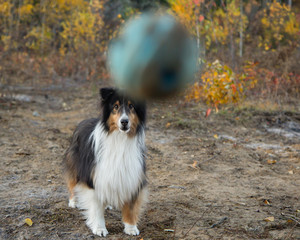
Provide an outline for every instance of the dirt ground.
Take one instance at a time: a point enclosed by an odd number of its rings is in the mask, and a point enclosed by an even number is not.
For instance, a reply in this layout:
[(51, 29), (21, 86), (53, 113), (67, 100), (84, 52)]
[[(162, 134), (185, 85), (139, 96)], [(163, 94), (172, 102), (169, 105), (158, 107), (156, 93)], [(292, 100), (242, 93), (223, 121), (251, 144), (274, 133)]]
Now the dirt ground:
[[(128, 237), (123, 232), (120, 212), (116, 210), (108, 210), (105, 215), (109, 234), (107, 239), (294, 239), (300, 239), (300, 105), (296, 106), (294, 111), (260, 111), (254, 108), (235, 110), (231, 108), (205, 118), (205, 105), (185, 105), (179, 98), (166, 101), (148, 103), (148, 119), (146, 137), (148, 152), (147, 166), (149, 181), (149, 201), (139, 225), (141, 233), (138, 237)], [(97, 116), (98, 87), (80, 86), (66, 89), (46, 89), (42, 90), (22, 89), (3, 94), (0, 100), (0, 176), (0, 239), (97, 239), (86, 226), (78, 209), (68, 208), (68, 195), (62, 170), (62, 157), (68, 145), (69, 139), (77, 123), (86, 118)], [(23, 221), (29, 217), (33, 222), (33, 226), (27, 226)]]

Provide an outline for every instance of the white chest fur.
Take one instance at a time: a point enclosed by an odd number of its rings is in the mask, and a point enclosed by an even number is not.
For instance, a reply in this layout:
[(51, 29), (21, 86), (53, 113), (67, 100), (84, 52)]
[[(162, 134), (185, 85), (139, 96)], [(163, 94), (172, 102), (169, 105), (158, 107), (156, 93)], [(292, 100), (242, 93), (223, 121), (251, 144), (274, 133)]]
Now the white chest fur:
[(100, 202), (106, 205), (107, 204), (112, 205), (115, 207), (120, 207), (126, 202), (131, 200), (132, 196), (136, 193), (140, 185), (144, 178), (143, 165), (144, 132), (130, 139), (125, 132), (115, 131), (109, 135), (104, 130), (102, 125), (98, 123), (91, 136), (91, 140), (94, 142), (94, 146), (96, 163), (94, 175), (94, 185), (96, 194)]

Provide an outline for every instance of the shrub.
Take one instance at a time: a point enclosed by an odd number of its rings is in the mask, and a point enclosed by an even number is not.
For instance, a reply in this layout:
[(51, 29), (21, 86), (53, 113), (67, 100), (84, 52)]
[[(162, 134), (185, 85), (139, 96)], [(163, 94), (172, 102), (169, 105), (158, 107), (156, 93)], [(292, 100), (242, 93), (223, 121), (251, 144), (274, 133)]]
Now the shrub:
[(197, 101), (204, 100), (208, 105), (212, 105), (218, 110), (219, 106), (231, 103), (235, 104), (238, 103), (245, 97), (246, 93), (255, 87), (258, 81), (257, 79), (256, 68), (257, 63), (249, 62), (243, 67), (242, 73), (234, 73), (231, 68), (226, 65), (221, 64), (217, 59), (215, 62), (207, 64), (203, 73), (201, 77), (200, 81), (196, 82), (188, 91), (186, 97), (186, 101)]
[(207, 64), (206, 69), (201, 77), (201, 81), (195, 83), (186, 97), (186, 101), (198, 101), (202, 99), (210, 105), (214, 105), (217, 110), (219, 105), (230, 103), (237, 103), (243, 95), (243, 87), (241, 83), (236, 81), (236, 74), (226, 65), (222, 65), (217, 59), (215, 62)]

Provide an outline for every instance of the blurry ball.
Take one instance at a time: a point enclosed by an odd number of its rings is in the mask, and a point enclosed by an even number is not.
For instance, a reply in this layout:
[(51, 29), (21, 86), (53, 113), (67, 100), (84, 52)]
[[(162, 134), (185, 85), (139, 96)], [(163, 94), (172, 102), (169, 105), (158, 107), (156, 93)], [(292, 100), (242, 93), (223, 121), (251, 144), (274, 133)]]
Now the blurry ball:
[(164, 97), (168, 96), (183, 89), (188, 84), (192, 82), (197, 68), (197, 64), (198, 54), (196, 44), (183, 27), (170, 15), (143, 14), (132, 20), (129, 21), (122, 30), (120, 36), (111, 43), (108, 52), (108, 64), (111, 75), (117, 87), (137, 96), (145, 98)]

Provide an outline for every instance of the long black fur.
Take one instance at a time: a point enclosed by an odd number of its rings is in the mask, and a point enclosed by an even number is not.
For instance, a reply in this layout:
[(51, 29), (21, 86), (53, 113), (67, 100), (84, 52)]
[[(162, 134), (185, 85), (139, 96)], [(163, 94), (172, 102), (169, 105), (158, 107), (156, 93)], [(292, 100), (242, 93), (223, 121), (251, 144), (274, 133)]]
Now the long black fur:
[[(109, 128), (107, 122), (113, 108), (113, 104), (118, 100), (121, 102), (129, 100), (124, 94), (112, 88), (100, 88), (101, 106), (101, 114), (99, 118), (93, 118), (85, 120), (79, 123), (79, 124), (75, 130), (72, 138), (70, 146), (66, 153), (65, 158), (65, 162), (67, 173), (72, 177), (76, 177), (76, 181), (84, 183), (91, 188), (94, 188), (92, 176), (92, 173), (95, 166), (94, 151), (93, 143), (90, 139), (91, 134), (99, 121), (100, 121), (108, 132)], [(145, 126), (146, 114), (146, 106), (144, 102), (135, 101), (131, 99), (134, 106), (135, 111), (139, 119), (140, 123), (135, 134), (139, 134), (141, 128)], [(145, 153), (143, 153), (144, 160), (143, 163), (143, 169), (146, 173)], [(142, 183), (140, 188), (142, 189), (147, 183), (146, 178)], [(72, 176), (72, 174), (76, 174), (76, 176)]]
[(90, 136), (99, 120), (99, 118), (88, 119), (80, 122), (73, 134), (72, 141), (70, 147), (67, 152), (67, 154), (71, 154), (72, 161), (74, 165), (74, 168), (77, 174), (76, 179), (77, 177), (77, 182), (82, 182), (87, 184), (91, 188), (93, 188), (93, 181), (91, 177), (91, 173), (94, 166), (94, 149), (92, 145), (92, 141), (89, 141)]

